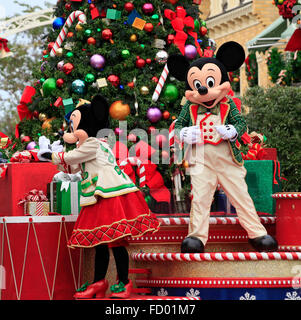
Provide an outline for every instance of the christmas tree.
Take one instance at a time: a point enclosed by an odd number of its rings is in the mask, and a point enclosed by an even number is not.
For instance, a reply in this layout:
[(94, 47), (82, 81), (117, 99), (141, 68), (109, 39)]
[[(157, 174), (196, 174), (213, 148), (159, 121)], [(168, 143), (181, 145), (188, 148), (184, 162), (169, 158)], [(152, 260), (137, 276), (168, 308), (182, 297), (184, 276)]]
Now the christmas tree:
[(128, 133), (135, 128), (140, 128), (153, 136), (156, 145), (149, 148), (159, 161), (163, 158), (167, 164), (159, 164), (158, 170), (162, 173), (167, 186), (170, 187), (170, 178), (173, 167), (169, 165), (169, 154), (161, 146), (168, 144), (168, 136), (159, 133), (162, 128), (168, 129), (181, 110), (185, 88), (183, 84), (165, 74), (166, 80), (160, 93), (153, 95), (170, 54), (182, 54), (192, 61), (202, 56), (212, 56), (214, 52), (214, 41), (209, 39), (205, 21), (200, 20), (199, 0), (182, 0), (155, 0), (151, 2), (140, 0), (130, 2), (119, 0), (114, 1), (60, 0), (55, 7), (53, 24), (42, 49), (42, 59), (34, 73), (36, 80), (32, 87), (26, 87), (18, 109), (21, 120), (17, 127), (16, 137), (13, 141), (14, 151), (34, 148), (40, 135), (46, 135), (51, 141), (58, 140), (57, 131), (67, 129), (66, 116), (82, 101), (90, 101), (93, 96), (100, 94), (106, 98), (110, 105), (111, 126), (115, 131), (118, 140), (126, 135), (119, 126), (119, 121), (127, 120), (127, 147), (137, 144), (141, 136)]

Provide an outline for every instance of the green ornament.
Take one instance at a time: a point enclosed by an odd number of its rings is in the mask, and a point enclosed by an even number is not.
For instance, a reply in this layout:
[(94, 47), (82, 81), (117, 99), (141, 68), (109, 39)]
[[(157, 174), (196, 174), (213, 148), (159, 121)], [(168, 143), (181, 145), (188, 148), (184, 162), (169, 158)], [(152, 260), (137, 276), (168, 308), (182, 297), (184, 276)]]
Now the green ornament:
[(42, 85), (44, 83), (46, 79), (44, 78), (42, 78), (39, 80)]
[(201, 23), (202, 26), (206, 27), (206, 21), (203, 20)]
[(144, 44), (143, 44), (140, 45), (144, 50), (145, 46)]
[(198, 19), (195, 19), (194, 22), (194, 30), (197, 31), (200, 29), (200, 23)]
[(45, 59), (49, 58), (49, 55), (45, 55), (44, 54), (43, 59)]
[(68, 52), (66, 55), (66, 57), (70, 58), (74, 56), (75, 55), (71, 52)]
[(87, 29), (86, 31), (85, 29), (85, 34), (86, 36), (90, 36), (92, 33), (93, 32), (89, 29)]
[(151, 16), (151, 19), (155, 21), (158, 21), (159, 19), (159, 15), (157, 14), (155, 14)]
[(57, 87), (56, 86), (56, 79), (54, 78), (48, 78), (43, 84), (42, 90), (43, 88), (43, 93), (46, 97), (50, 95)]
[(263, 136), (263, 142), (265, 143), (267, 140), (267, 138), (264, 134)]
[(101, 28), (97, 28), (97, 32), (101, 32)]
[(166, 99), (170, 102), (175, 102), (177, 99), (179, 95), (179, 94), (178, 90), (176, 86), (172, 84), (168, 84), (165, 89), (163, 94)]
[(121, 53), (122, 57), (122, 58), (126, 59), (130, 57), (130, 51), (126, 49), (124, 49), (124, 51), (123, 49)]
[(95, 78), (95, 76), (93, 74), (89, 73), (85, 76), (85, 81), (89, 83), (90, 83), (94, 82)]

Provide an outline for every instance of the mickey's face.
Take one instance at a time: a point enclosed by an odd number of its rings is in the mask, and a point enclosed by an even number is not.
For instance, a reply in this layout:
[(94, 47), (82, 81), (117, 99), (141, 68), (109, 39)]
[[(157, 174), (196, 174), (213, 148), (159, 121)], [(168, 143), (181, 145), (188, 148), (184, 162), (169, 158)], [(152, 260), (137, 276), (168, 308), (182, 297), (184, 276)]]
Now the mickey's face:
[(186, 99), (193, 103), (202, 105), (208, 108), (212, 108), (229, 92), (230, 88), (230, 82), (228, 81), (222, 82), (222, 72), (219, 66), (214, 63), (207, 63), (201, 68), (197, 66), (193, 66), (188, 70), (187, 77), (187, 82), (190, 89), (186, 90), (185, 95)]

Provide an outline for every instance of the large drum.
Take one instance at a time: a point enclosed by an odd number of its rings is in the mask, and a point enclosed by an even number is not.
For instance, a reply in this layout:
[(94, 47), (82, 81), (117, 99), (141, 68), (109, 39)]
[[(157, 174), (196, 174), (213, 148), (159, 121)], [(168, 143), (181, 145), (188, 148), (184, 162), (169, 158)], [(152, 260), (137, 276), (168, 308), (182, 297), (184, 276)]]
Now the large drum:
[(67, 241), (72, 231), (77, 216), (25, 216), (21, 217), (0, 217), (0, 269), (1, 273), (0, 294), (0, 299), (5, 300), (61, 300), (72, 299), (76, 289), (81, 286), (82, 274), (82, 249), (71, 249), (67, 247)]

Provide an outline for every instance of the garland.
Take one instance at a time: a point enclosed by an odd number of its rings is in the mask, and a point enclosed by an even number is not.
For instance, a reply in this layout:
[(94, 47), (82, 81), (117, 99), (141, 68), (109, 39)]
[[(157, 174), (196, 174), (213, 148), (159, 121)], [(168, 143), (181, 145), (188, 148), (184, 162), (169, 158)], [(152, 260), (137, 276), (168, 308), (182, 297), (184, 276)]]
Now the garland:
[(245, 69), (246, 71), (247, 79), (249, 87), (252, 87), (257, 85), (258, 83), (258, 66), (255, 53), (250, 53), (247, 57), (245, 61), (246, 69)]
[(273, 2), (277, 7), (279, 11), (279, 15), (280, 15), (285, 19), (292, 19), (295, 15), (296, 17), (297, 13), (293, 13), (292, 10), (295, 5), (299, 3), (298, 2), (297, 0), (274, 0)]

